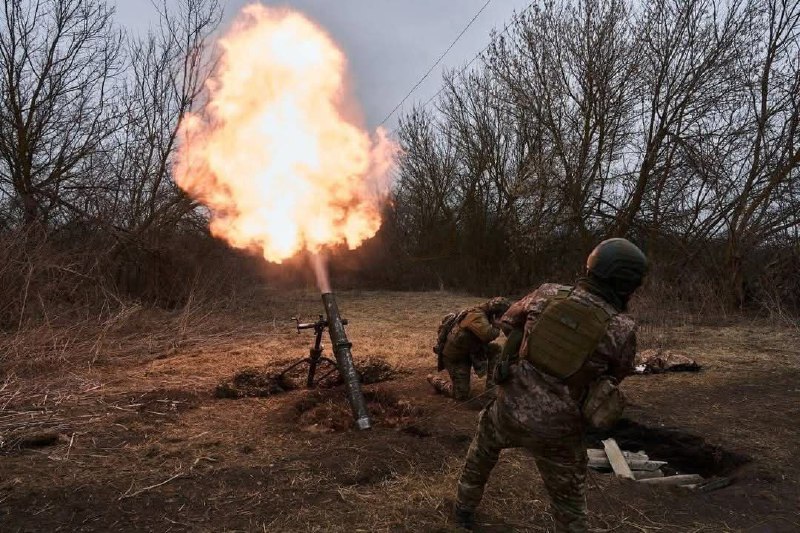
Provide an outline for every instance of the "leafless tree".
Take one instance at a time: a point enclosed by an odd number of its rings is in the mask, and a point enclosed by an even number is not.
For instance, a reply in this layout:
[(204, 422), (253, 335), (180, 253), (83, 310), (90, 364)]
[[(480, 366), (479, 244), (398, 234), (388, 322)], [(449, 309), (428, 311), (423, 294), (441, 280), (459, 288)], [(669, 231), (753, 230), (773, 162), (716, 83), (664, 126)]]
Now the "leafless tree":
[[(174, 281), (180, 272), (175, 258), (187, 256), (180, 244), (179, 221), (200, 220), (193, 203), (175, 185), (170, 175), (178, 125), (187, 110), (202, 106), (201, 90), (215, 60), (208, 41), (222, 18), (218, 0), (186, 0), (161, 4), (159, 24), (144, 35), (126, 35), (114, 28), (113, 11), (103, 0), (8, 0), (2, 12), (0, 34), (0, 230), (5, 243), (23, 243), (9, 248), (19, 253), (0, 266), (0, 272), (9, 273), (22, 266), (28, 269), (22, 289), (13, 278), (3, 278), (12, 294), (6, 314), (32, 309), (24, 304), (28, 296), (47, 284), (46, 279), (64, 279), (64, 290), (74, 295), (84, 285), (91, 294), (101, 285), (105, 295), (122, 289), (120, 278), (136, 277), (136, 283), (127, 287), (134, 297), (171, 303), (184, 287)], [(31, 234), (38, 236), (28, 247), (24, 243)], [(202, 242), (204, 231), (191, 232)], [(55, 297), (58, 291), (50, 285), (49, 293)]]
[(728, 240), (729, 281), (737, 304), (742, 305), (745, 300), (744, 260), (759, 244), (794, 234), (795, 240), (800, 222), (800, 91), (800, 2), (796, 0), (767, 0), (752, 24), (756, 38), (746, 53), (740, 56), (740, 71), (742, 86), (735, 111), (730, 115), (735, 134), (726, 145), (716, 144), (712, 160), (713, 168), (706, 172), (717, 172), (719, 188), (719, 206)]
[(0, 190), (4, 201), (24, 225), (53, 223), (71, 213), (83, 213), (86, 199), (97, 184), (100, 171), (94, 162), (109, 148), (105, 144), (119, 127), (118, 103), (114, 91), (114, 83), (121, 66), (121, 34), (113, 27), (112, 12), (104, 2), (96, 0), (8, 0), (4, 4), (0, 26), (0, 123)]
[(122, 100), (124, 123), (117, 138), (109, 179), (114, 195), (109, 205), (116, 227), (125, 231), (127, 236), (140, 235), (155, 227), (170, 227), (196, 207), (195, 203), (179, 190), (171, 179), (172, 160), (176, 145), (177, 127), (186, 112), (202, 104), (201, 95), (205, 80), (212, 68), (214, 59), (208, 41), (211, 34), (218, 27), (222, 14), (218, 0), (183, 0), (174, 11), (164, 2), (161, 7), (159, 27), (150, 30), (146, 37), (128, 37), (130, 72), (123, 85)]
[(514, 103), (513, 109), (526, 115), (532, 129), (539, 130), (527, 140), (539, 139), (534, 148), (540, 152), (531, 160), (545, 162), (535, 168), (559, 185), (559, 195), (562, 206), (562, 231), (589, 241), (594, 218), (605, 213), (603, 199), (607, 190), (609, 173), (630, 131), (632, 73), (637, 65), (628, 18), (628, 8), (623, 1), (604, 2), (588, 0), (574, 4), (547, 2), (521, 18), (511, 39), (494, 48), (491, 66), (496, 76), (502, 81)]
[[(748, 300), (747, 287), (759, 284), (759, 260), (776, 266), (797, 255), (800, 205), (800, 116), (800, 4), (799, 0), (656, 0), (642, 4), (616, 0), (547, 1), (518, 17), (509, 31), (496, 36), (480, 66), (465, 74), (446, 76), (435, 113), (416, 111), (414, 117), (425, 116), (423, 135), (410, 135), (407, 121), (400, 137), (405, 149), (397, 194), (408, 202), (397, 206), (404, 216), (399, 221), (412, 233), (423, 235), (436, 222), (417, 215), (424, 201), (430, 202), (431, 162), (443, 160), (425, 146), (448, 146), (448, 185), (435, 195), (437, 205), (447, 205), (451, 242), (437, 241), (437, 250), (455, 246), (462, 264), (465, 256), (479, 257), (485, 271), (473, 274), (473, 286), (487, 285), (486, 278), (513, 275), (530, 282), (557, 269), (552, 265), (538, 266), (537, 258), (583, 254), (596, 239), (611, 235), (629, 236), (657, 255), (667, 249), (658, 266), (678, 284), (689, 278), (712, 280), (738, 306)], [(499, 259), (492, 260), (492, 240), (505, 244)]]

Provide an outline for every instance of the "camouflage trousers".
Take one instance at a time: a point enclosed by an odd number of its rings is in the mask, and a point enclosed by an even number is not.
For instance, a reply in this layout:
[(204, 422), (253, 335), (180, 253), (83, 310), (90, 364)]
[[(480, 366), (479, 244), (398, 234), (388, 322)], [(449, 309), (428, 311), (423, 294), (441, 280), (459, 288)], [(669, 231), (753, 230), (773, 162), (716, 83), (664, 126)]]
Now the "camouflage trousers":
[(474, 510), (481, 501), (485, 486), (502, 450), (506, 448), (527, 448), (534, 455), (537, 467), (551, 500), (551, 511), (555, 519), (555, 530), (561, 532), (587, 532), (585, 494), (587, 458), (581, 434), (558, 440), (540, 440), (502, 421), (495, 402), (481, 412), (477, 433), (469, 448), (464, 469), (458, 484), (457, 495), (457, 504), (462, 508)]
[[(479, 365), (469, 355), (456, 360), (444, 359), (445, 369), (449, 376), (449, 380), (436, 376), (430, 382), (438, 392), (459, 401), (463, 401), (469, 398), (472, 367)], [(489, 343), (487, 347), (487, 353), (484, 370), (486, 375), (486, 389), (489, 390), (495, 386), (494, 371), (502, 348), (497, 343)]]

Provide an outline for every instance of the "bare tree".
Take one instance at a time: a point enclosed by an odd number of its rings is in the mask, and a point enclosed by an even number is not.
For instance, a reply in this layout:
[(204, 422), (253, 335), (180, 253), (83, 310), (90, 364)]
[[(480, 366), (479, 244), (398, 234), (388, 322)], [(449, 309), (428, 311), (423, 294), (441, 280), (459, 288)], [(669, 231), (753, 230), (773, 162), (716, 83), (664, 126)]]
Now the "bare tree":
[[(671, 283), (684, 283), (687, 271), (738, 306), (752, 300), (746, 292), (763, 278), (758, 261), (769, 264), (773, 279), (796, 254), (800, 218), (800, 0), (656, 0), (639, 5), (620, 0), (546, 1), (514, 21), (509, 31), (496, 36), (482, 65), (468, 74), (445, 77), (437, 114), (424, 113), (424, 127), (403, 130), (401, 141), (406, 149), (397, 195), (411, 201), (400, 224), (421, 236), (442, 220), (423, 215), (422, 205), (446, 206), (450, 243), (459, 257), (478, 256), (484, 269), (472, 281), (512, 274), (527, 282), (558, 270), (552, 265), (538, 265), (538, 257), (581, 255), (594, 240), (608, 234), (631, 236), (659, 256), (661, 248), (672, 251), (656, 260)], [(448, 186), (432, 194), (431, 184), (442, 160), (429, 146), (447, 146)], [(491, 245), (493, 237), (506, 245), (499, 254)], [(430, 248), (445, 249), (439, 239)]]
[[(676, 157), (699, 128), (712, 128), (725, 125), (716, 112), (735, 95), (735, 79), (731, 79), (732, 66), (746, 50), (749, 23), (755, 14), (755, 4), (746, 1), (688, 0), (655, 0), (646, 4), (638, 22), (636, 47), (640, 54), (637, 76), (639, 84), (637, 92), (641, 134), (629, 151), (639, 156), (634, 159), (633, 168), (623, 180), (624, 193), (621, 198), (620, 211), (614, 233), (626, 235), (636, 223), (637, 217), (643, 216), (648, 219), (647, 225), (657, 228), (661, 223), (660, 217), (669, 201), (669, 189), (672, 178), (681, 174), (675, 172)], [(672, 192), (686, 190), (687, 182), (672, 188)], [(647, 204), (650, 209), (646, 214), (642, 212)]]
[(495, 74), (505, 85), (517, 111), (527, 115), (531, 128), (538, 131), (526, 140), (539, 140), (533, 148), (540, 151), (536, 156), (529, 150), (532, 160), (545, 161), (547, 165), (537, 167), (552, 182), (558, 183), (562, 207), (562, 231), (579, 236), (582, 241), (590, 242), (594, 224), (592, 219), (605, 213), (603, 199), (607, 191), (610, 171), (630, 133), (632, 74), (637, 65), (628, 18), (628, 8), (624, 1), (586, 0), (575, 4), (547, 2), (520, 18), (510, 40), (495, 47), (490, 64)]
[(736, 113), (732, 116), (737, 135), (725, 146), (718, 146), (713, 160), (715, 169), (719, 172), (720, 206), (728, 239), (728, 258), (729, 278), (736, 303), (741, 306), (745, 300), (745, 283), (743, 261), (758, 245), (797, 231), (800, 224), (800, 97), (800, 2), (796, 0), (768, 0), (753, 23), (757, 38), (747, 53), (741, 56), (740, 72), (743, 85)]
[(114, 194), (109, 218), (129, 237), (143, 234), (152, 228), (170, 227), (196, 207), (195, 203), (176, 186), (171, 177), (172, 159), (176, 146), (178, 125), (187, 111), (202, 104), (201, 95), (204, 83), (213, 66), (214, 57), (208, 42), (210, 36), (218, 27), (222, 13), (218, 0), (182, 0), (177, 8), (171, 11), (165, 1), (161, 6), (159, 27), (142, 38), (128, 38), (131, 72), (123, 86), (122, 99), (125, 121), (113, 153), (109, 185)]
[(100, 0), (8, 0), (4, 4), (0, 26), (0, 95), (0, 188), (10, 207), (24, 225), (57, 223), (59, 217), (84, 212), (86, 198), (90, 197), (101, 170), (96, 167), (95, 161), (108, 147), (104, 145), (120, 125), (113, 84), (121, 64), (121, 36), (113, 27), (113, 10)]
[(455, 253), (453, 246), (456, 233), (457, 205), (453, 200), (452, 193), (456, 185), (456, 153), (452, 140), (446, 133), (439, 131), (430, 114), (420, 111), (411, 113), (401, 120), (398, 135), (406, 149), (401, 159), (394, 202), (399, 224), (406, 232), (406, 249), (419, 259), (426, 261), (437, 260)]

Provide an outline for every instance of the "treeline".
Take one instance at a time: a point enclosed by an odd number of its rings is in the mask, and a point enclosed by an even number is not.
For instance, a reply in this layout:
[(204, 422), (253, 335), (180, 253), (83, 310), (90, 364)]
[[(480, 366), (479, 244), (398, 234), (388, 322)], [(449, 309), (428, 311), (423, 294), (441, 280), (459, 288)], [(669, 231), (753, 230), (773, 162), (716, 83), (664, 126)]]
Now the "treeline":
[(238, 276), (225, 267), (232, 254), (206, 236), (206, 222), (197, 205), (177, 188), (170, 175), (178, 122), (186, 111), (199, 103), (212, 56), (208, 51), (211, 36), (222, 18), (218, 0), (184, 0), (162, 4), (157, 24), (143, 36), (126, 33), (116, 23), (113, 10), (104, 0), (7, 0), (0, 12), (0, 251), (0, 327), (20, 328), (29, 320), (50, 320), (65, 312), (95, 313), (100, 308), (113, 307), (130, 298), (169, 307), (182, 305), (198, 286), (224, 286), (220, 278)]
[[(600, 238), (619, 234), (635, 240), (654, 260), (648, 291), (687, 304), (712, 298), (727, 308), (749, 307), (788, 310), (800, 308), (800, 220), (800, 0), (656, 0), (649, 2), (580, 0), (542, 2), (514, 18), (506, 30), (495, 35), (477, 67), (448, 75), (434, 105), (404, 115), (397, 133), (402, 149), (395, 190), (380, 234), (353, 253), (337, 253), (331, 263), (336, 287), (469, 290), (480, 294), (519, 292), (546, 279), (566, 281), (578, 274), (584, 256)], [(105, 0), (6, 0), (0, 20), (0, 331), (77, 314), (96, 317), (133, 301), (173, 308), (204, 295), (211, 302), (261, 284), (313, 284), (301, 257), (280, 268), (232, 251), (208, 235), (206, 212), (177, 188), (171, 176), (178, 124), (186, 111), (203, 106), (203, 84), (215, 60), (210, 40), (222, 17), (218, 0), (184, 0), (162, 4), (158, 25), (142, 36), (122, 32)]]
[(583, 257), (600, 238), (624, 235), (639, 244), (654, 260), (649, 289), (656, 297), (699, 303), (710, 298), (727, 308), (782, 306), (782, 310), (800, 308), (800, 4), (795, 0), (656, 0), (638, 3), (625, 0), (548, 0), (520, 13), (505, 31), (496, 34), (477, 67), (449, 74), (432, 106), (418, 107), (403, 117), (399, 131), (404, 153), (399, 171), (392, 226), (405, 254), (404, 272), (414, 272), (430, 286), (464, 287), (478, 291), (514, 291), (552, 277), (565, 281), (577, 274)]

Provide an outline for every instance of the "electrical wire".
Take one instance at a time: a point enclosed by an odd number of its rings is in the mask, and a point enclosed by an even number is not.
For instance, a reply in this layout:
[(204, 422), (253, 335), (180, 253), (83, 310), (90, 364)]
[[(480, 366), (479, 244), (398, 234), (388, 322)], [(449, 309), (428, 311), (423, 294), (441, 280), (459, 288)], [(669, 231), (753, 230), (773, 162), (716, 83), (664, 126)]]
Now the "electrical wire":
[[(520, 16), (531, 9), (537, 1), (535, 0), (530, 3), (521, 11), (513, 17), (511, 22), (504, 25), (504, 29), (495, 38), (506, 34), (511, 27), (518, 22)], [(428, 72), (412, 89), (380, 124), (383, 125), (402, 105), (414, 91), (423, 82), (425, 78), (439, 62), (437, 62)], [(457, 76), (463, 74), (479, 57), (487, 51), (494, 41), (493, 39), (481, 50), (463, 67), (457, 72)], [(421, 105), (419, 109), (424, 109), (444, 91), (446, 87), (443, 85), (438, 91)]]
[(426, 79), (439, 64), (472, 25), (475, 21), (492, 1), (493, 0), (487, 0), (483, 5), (445, 50), (438, 58), (422, 77), (411, 89), (406, 95), (387, 115), (381, 122), (380, 125), (384, 125)]
[[(536, 0), (530, 3), (521, 11), (513, 17), (511, 22), (504, 25), (504, 29), (495, 38), (505, 35), (512, 26), (518, 22), (520, 16), (532, 8), (536, 1)], [(494, 41), (493, 39), (467, 63), (463, 68), (458, 71), (457, 75), (461, 75), (483, 54), (487, 51)], [(425, 108), (445, 90), (446, 86), (443, 85), (438, 91), (420, 106), (421, 110)]]

